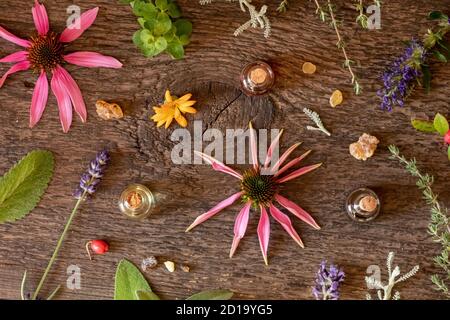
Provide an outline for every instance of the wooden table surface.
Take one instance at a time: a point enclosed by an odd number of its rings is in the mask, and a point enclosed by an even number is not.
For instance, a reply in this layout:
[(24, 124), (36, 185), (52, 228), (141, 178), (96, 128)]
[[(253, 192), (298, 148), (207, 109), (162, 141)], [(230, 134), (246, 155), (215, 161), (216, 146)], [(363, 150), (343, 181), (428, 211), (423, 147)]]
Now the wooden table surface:
[[(139, 265), (142, 259), (150, 255), (191, 265), (191, 273), (169, 273), (162, 267), (145, 274), (152, 287), (164, 299), (180, 299), (198, 291), (220, 287), (233, 290), (237, 299), (311, 299), (311, 288), (320, 261), (326, 259), (342, 266), (347, 275), (342, 291), (342, 299), (364, 299), (366, 291), (364, 278), (368, 265), (383, 264), (389, 251), (396, 251), (396, 261), (405, 272), (418, 263), (422, 269), (413, 279), (399, 286), (403, 299), (436, 299), (442, 297), (431, 288), (430, 275), (436, 271), (431, 258), (440, 250), (426, 234), (430, 213), (412, 179), (396, 162), (388, 159), (387, 145), (396, 144), (407, 157), (417, 157), (420, 167), (436, 175), (436, 189), (444, 202), (450, 203), (450, 194), (445, 181), (449, 171), (449, 164), (440, 138), (416, 132), (409, 123), (412, 114), (423, 114), (431, 117), (437, 112), (447, 114), (450, 90), (450, 67), (442, 65), (432, 67), (434, 75), (432, 93), (427, 95), (418, 89), (406, 106), (391, 113), (381, 111), (376, 93), (380, 85), (379, 77), (386, 65), (403, 50), (402, 42), (425, 32), (433, 24), (426, 19), (428, 11), (449, 9), (450, 0), (389, 0), (382, 6), (382, 30), (363, 31), (354, 24), (356, 13), (349, 1), (338, 1), (339, 15), (344, 21), (342, 31), (348, 38), (348, 54), (360, 64), (357, 68), (365, 93), (357, 97), (352, 92), (348, 73), (341, 67), (343, 58), (335, 46), (335, 33), (315, 16), (313, 2), (292, 0), (290, 10), (285, 14), (275, 13), (277, 0), (268, 0), (273, 31), (272, 37), (266, 41), (259, 31), (250, 31), (237, 38), (232, 35), (235, 28), (248, 17), (234, 4), (218, 1), (215, 5), (201, 6), (195, 0), (178, 0), (185, 16), (194, 23), (194, 32), (184, 60), (176, 61), (164, 55), (151, 59), (144, 58), (130, 40), (138, 25), (129, 7), (110, 0), (76, 0), (83, 10), (99, 5), (100, 12), (96, 22), (83, 36), (70, 46), (71, 50), (91, 50), (118, 57), (125, 66), (120, 70), (67, 67), (81, 88), (88, 107), (89, 119), (85, 125), (76, 119), (68, 135), (61, 131), (55, 98), (51, 96), (42, 120), (32, 131), (28, 127), (29, 106), (36, 77), (29, 72), (12, 75), (0, 91), (0, 172), (4, 172), (29, 151), (40, 147), (55, 153), (56, 167), (54, 178), (38, 207), (21, 222), (0, 225), (0, 298), (18, 299), (21, 276), (26, 268), (29, 275), (28, 290), (33, 290), (46, 265), (74, 202), (71, 194), (91, 158), (105, 145), (112, 146), (112, 163), (96, 196), (83, 206), (75, 221), (43, 291), (47, 293), (60, 284), (65, 284), (67, 267), (74, 264), (81, 267), (81, 290), (63, 289), (57, 299), (112, 299), (115, 270), (119, 259), (126, 258)], [(198, 216), (238, 189), (233, 178), (213, 171), (208, 165), (172, 165), (170, 135), (177, 126), (159, 130), (149, 119), (152, 105), (160, 101), (166, 88), (179, 95), (191, 91), (199, 102), (195, 119), (202, 120), (205, 128), (245, 128), (252, 118), (258, 128), (286, 128), (281, 150), (300, 140), (304, 144), (296, 154), (311, 148), (315, 151), (305, 163), (324, 162), (319, 170), (287, 184), (283, 194), (307, 209), (323, 228), (318, 232), (296, 219), (293, 223), (307, 246), (301, 250), (278, 224), (272, 222), (269, 252), (270, 266), (264, 267), (256, 234), (258, 214), (252, 214), (247, 234), (233, 259), (228, 258), (238, 206), (233, 206), (187, 234), (183, 231)], [(132, 182), (144, 183), (157, 193), (159, 207), (149, 219), (140, 222), (127, 219), (118, 212), (117, 201), (122, 189)], [(267, 60), (278, 75), (276, 85), (269, 97), (258, 99), (243, 98), (238, 89), (238, 76), (243, 65), (258, 59)], [(349, 192), (360, 186), (373, 187), (383, 199), (382, 213), (373, 223), (355, 224), (344, 213), (344, 202)], [(0, 25), (25, 38), (34, 31), (31, 13), (32, 0), (0, 1)], [(348, 153), (348, 146), (365, 131), (377, 136), (381, 142), (375, 156), (366, 162), (357, 161)], [(95, 102), (98, 98), (118, 102), (124, 107), (126, 117), (119, 121), (107, 122), (99, 119), (95, 111)], [(66, 0), (46, 0), (45, 4), (54, 30), (63, 30), (67, 16), (65, 8), (74, 2)], [(304, 129), (310, 122), (302, 112), (303, 106), (319, 111), (324, 122), (333, 133), (331, 137)], [(89, 262), (84, 247), (85, 242), (95, 238), (107, 239), (112, 246), (109, 253)], [(328, 103), (329, 93), (338, 88), (344, 92), (345, 103), (333, 110)], [(314, 62), (319, 68), (314, 76), (305, 76), (300, 70), (304, 61)], [(0, 56), (14, 52), (17, 47), (1, 39)]]

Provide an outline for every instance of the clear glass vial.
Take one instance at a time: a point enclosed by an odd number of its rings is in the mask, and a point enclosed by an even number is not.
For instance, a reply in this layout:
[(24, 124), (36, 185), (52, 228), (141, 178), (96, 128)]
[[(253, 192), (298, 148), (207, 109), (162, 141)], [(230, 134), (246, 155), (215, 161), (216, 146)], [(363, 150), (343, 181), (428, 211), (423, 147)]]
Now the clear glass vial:
[(378, 216), (380, 212), (381, 204), (380, 200), (376, 193), (372, 190), (367, 188), (360, 188), (355, 190), (347, 197), (346, 204), (346, 209), (347, 213), (352, 220), (359, 222), (366, 222), (370, 221), (374, 219)]
[(251, 96), (262, 95), (266, 93), (273, 87), (275, 80), (275, 75), (271, 67), (267, 63), (260, 61), (248, 64), (242, 71), (240, 76), (241, 88), (245, 94)]
[(143, 219), (147, 217), (151, 214), (151, 211), (155, 204), (155, 198), (153, 194), (146, 186), (139, 184), (132, 184), (127, 187), (122, 193), (119, 200), (119, 207), (122, 213), (131, 218), (136, 219)]

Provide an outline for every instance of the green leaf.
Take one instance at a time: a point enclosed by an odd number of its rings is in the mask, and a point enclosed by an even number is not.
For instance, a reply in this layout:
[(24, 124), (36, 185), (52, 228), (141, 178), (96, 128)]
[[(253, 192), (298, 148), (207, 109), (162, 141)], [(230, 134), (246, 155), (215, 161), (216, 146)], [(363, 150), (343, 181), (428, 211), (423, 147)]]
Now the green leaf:
[(436, 49), (433, 53), (433, 54), (440, 62), (447, 63), (448, 61), (446, 57), (442, 53), (437, 50)]
[(177, 18), (181, 17), (181, 11), (176, 3), (170, 3), (168, 6), (168, 13), (171, 18)]
[(448, 18), (448, 16), (444, 14), (440, 11), (433, 11), (428, 14), (428, 19), (433, 20), (447, 20)]
[(441, 136), (445, 136), (445, 135), (449, 130), (449, 124), (447, 120), (444, 116), (439, 113), (437, 113), (434, 119), (434, 126)]
[(140, 33), (140, 39), (144, 46), (148, 44), (149, 43), (153, 43), (155, 39), (154, 38), (153, 34), (147, 29), (143, 29)]
[(448, 148), (447, 154), (448, 152), (448, 158), (450, 161), (450, 145)]
[(156, 294), (151, 291), (138, 291), (137, 290), (136, 295), (139, 301), (140, 300), (160, 300), (160, 299)]
[(53, 174), (54, 164), (53, 154), (51, 152), (42, 150), (36, 150), (29, 153), (5, 174), (0, 180), (0, 223), (13, 222), (24, 217), (35, 208), (44, 192), (45, 192)]
[(156, 0), (155, 3), (158, 8), (163, 11), (167, 10), (168, 9), (168, 5), (167, 0)]
[(177, 30), (176, 34), (179, 36), (184, 35), (191, 35), (193, 27), (191, 22), (185, 19), (178, 19), (174, 24)]
[(186, 299), (187, 300), (230, 300), (234, 293), (228, 290), (210, 290), (208, 291), (204, 291), (193, 295)]
[(423, 84), (422, 84), (427, 94), (429, 93), (431, 89), (431, 85), (432, 75), (430, 69), (428, 65), (423, 65), (421, 66), (423, 75), (422, 80)]
[(153, 31), (155, 35), (162, 35), (171, 30), (172, 26), (172, 22), (170, 18), (166, 13), (162, 12), (158, 14), (155, 26)]
[(163, 37), (160, 37), (156, 39), (155, 44), (155, 48), (160, 52), (164, 51), (167, 48), (168, 44), (167, 40)]
[(151, 291), (151, 287), (149, 285), (147, 281), (138, 269), (130, 262), (124, 259), (120, 261), (120, 262), (117, 268), (115, 278), (115, 287), (114, 300), (138, 300), (138, 296), (135, 294), (139, 291)]
[(423, 120), (419, 119), (412, 119), (411, 121), (412, 125), (415, 129), (419, 131), (428, 133), (432, 133), (436, 132), (436, 130), (432, 121)]
[(186, 35), (181, 35), (179, 38), (181, 44), (184, 46), (188, 45), (190, 42), (190, 36)]
[(179, 40), (177, 39), (168, 44), (166, 51), (175, 59), (180, 59), (184, 57), (184, 50), (183, 46)]

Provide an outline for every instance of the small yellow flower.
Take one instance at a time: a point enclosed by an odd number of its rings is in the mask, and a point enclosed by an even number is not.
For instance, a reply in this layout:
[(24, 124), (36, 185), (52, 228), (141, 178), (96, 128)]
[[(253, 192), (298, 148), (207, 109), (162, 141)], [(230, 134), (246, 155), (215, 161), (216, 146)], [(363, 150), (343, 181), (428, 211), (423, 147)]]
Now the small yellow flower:
[(190, 100), (193, 94), (187, 94), (179, 98), (172, 96), (168, 89), (165, 94), (165, 103), (158, 107), (153, 107), (155, 114), (150, 118), (157, 123), (157, 127), (164, 125), (167, 130), (174, 118), (181, 127), (187, 127), (187, 121), (183, 114), (188, 113), (194, 114), (198, 111), (192, 107), (197, 101)]

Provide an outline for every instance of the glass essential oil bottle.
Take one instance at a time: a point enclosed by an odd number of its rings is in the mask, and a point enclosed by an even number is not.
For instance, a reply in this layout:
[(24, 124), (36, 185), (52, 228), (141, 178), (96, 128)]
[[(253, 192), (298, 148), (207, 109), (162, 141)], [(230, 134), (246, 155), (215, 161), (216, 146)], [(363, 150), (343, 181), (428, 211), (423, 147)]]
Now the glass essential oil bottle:
[(122, 213), (131, 218), (136, 219), (143, 219), (147, 217), (151, 214), (151, 211), (155, 204), (155, 199), (153, 194), (146, 186), (139, 184), (132, 184), (125, 189), (122, 193), (119, 200), (119, 207)]
[(256, 61), (258, 62), (251, 63), (246, 66), (241, 73), (240, 79), (242, 91), (247, 95), (252, 96), (262, 95), (266, 93), (273, 87), (275, 80), (275, 76), (273, 71), (271, 67), (266, 63), (261, 61)]
[(367, 222), (375, 219), (379, 215), (381, 206), (380, 200), (376, 193), (372, 190), (367, 188), (361, 188), (354, 191), (347, 197), (346, 204), (346, 209), (347, 213), (352, 220), (359, 222)]

